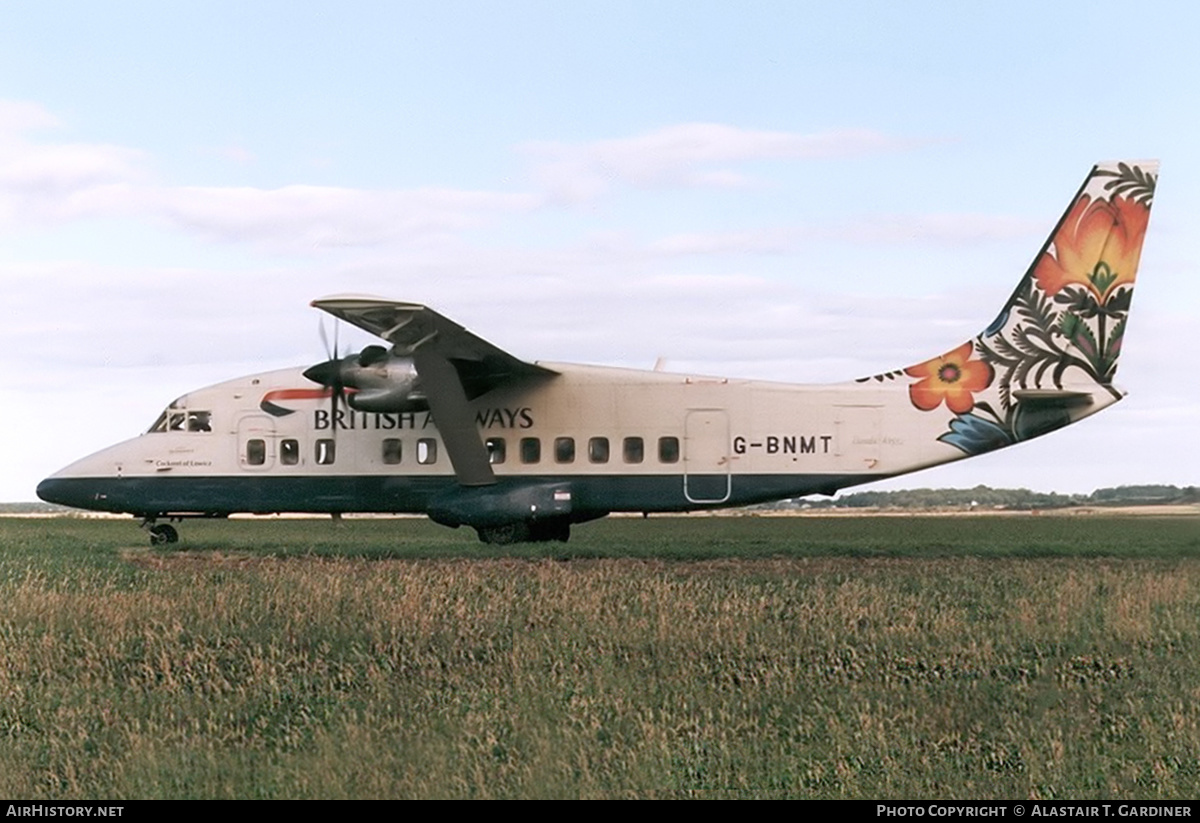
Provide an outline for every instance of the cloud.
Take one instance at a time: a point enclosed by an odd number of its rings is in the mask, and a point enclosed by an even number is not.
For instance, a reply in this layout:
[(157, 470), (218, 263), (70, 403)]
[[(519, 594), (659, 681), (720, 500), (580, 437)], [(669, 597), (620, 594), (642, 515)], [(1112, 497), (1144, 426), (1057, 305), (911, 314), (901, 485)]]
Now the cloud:
[(29, 139), (32, 131), (57, 128), (60, 122), (44, 108), (32, 103), (0, 101), (0, 230), (30, 224), (51, 225), (89, 218), (128, 218), (154, 221), (219, 241), (256, 243), (291, 252), (380, 244), (400, 239), (435, 238), (488, 224), (498, 216), (532, 210), (545, 200), (537, 194), (439, 188), (373, 190), (326, 186), (292, 185), (274, 188), (171, 186), (153, 178), (144, 152), (108, 144), (58, 143)]
[(116, 184), (126, 185), (146, 179), (143, 154), (133, 149), (105, 144), (70, 143), (42, 144), (27, 139), (27, 132), (58, 127), (58, 119), (38, 105), (19, 101), (0, 101), (0, 227), (7, 223), (67, 220), (80, 216), (80, 201), (98, 188)]
[(28, 101), (0, 99), (0, 141), (22, 135), (28, 131), (56, 127), (61, 121), (40, 104)]
[(334, 187), (294, 185), (275, 189), (198, 187), (162, 188), (144, 193), (153, 212), (174, 225), (227, 241), (246, 241), (285, 245), (290, 248), (313, 248), (372, 245), (402, 238), (435, 237), (484, 225), (491, 216), (531, 210), (541, 203), (535, 195), (433, 188), (396, 191), (374, 191)]
[(792, 229), (777, 229), (734, 232), (686, 233), (670, 235), (651, 242), (650, 247), (653, 251), (666, 255), (764, 254), (775, 254), (784, 253), (793, 249), (800, 231)]
[(240, 165), (248, 165), (257, 161), (257, 158), (253, 152), (243, 146), (235, 145), (230, 145), (217, 148), (214, 152), (219, 156)]
[(683, 233), (666, 236), (651, 242), (648, 247), (651, 252), (669, 256), (702, 255), (735, 255), (750, 254), (777, 255), (795, 252), (810, 241), (830, 241), (863, 244), (889, 245), (914, 241), (932, 243), (942, 246), (963, 246), (1037, 236), (1046, 230), (1045, 221), (984, 214), (938, 214), (916, 215), (882, 214), (823, 224), (798, 225), (733, 232)]
[[(900, 150), (915, 144), (872, 131), (851, 129), (812, 134), (743, 129), (724, 124), (692, 123), (669, 126), (643, 135), (582, 143), (542, 142), (524, 144), (518, 148), (533, 160), (538, 189), (513, 192), (428, 187), (415, 189), (377, 190), (295, 184), (272, 188), (168, 185), (151, 174), (150, 158), (136, 149), (100, 143), (58, 143), (30, 135), (61, 128), (60, 120), (40, 105), (21, 101), (0, 101), (0, 231), (30, 224), (52, 225), (87, 219), (126, 219), (156, 222), (187, 233), (227, 243), (248, 243), (290, 253), (312, 253), (352, 247), (438, 242), (511, 216), (596, 197), (618, 182), (640, 188), (683, 187), (731, 188), (753, 184), (753, 178), (734, 167), (738, 163), (767, 159), (816, 159)], [(683, 234), (665, 238), (649, 248), (652, 254), (779, 253), (790, 249), (795, 239), (843, 229), (788, 228), (705, 236)], [(868, 228), (865, 238), (903, 237), (914, 228), (898, 218)], [(239, 162), (252, 159), (244, 149), (233, 147), (228, 155)], [(941, 231), (952, 234), (957, 230), (952, 224)]]
[(853, 156), (900, 150), (916, 145), (915, 141), (898, 139), (871, 130), (849, 129), (810, 134), (744, 129), (729, 125), (712, 123), (689, 123), (670, 126), (640, 136), (576, 143), (539, 141), (527, 143), (519, 148), (536, 162), (535, 178), (556, 198), (569, 203), (594, 198), (618, 182), (640, 188), (675, 187), (739, 187), (752, 184), (753, 178), (723, 165), (732, 163), (772, 159), (816, 159)]
[(863, 218), (814, 230), (811, 236), (857, 243), (889, 244), (914, 240), (935, 242), (942, 245), (965, 245), (1044, 234), (1049, 229), (1043, 219), (1009, 217), (995, 214), (929, 214), (917, 215), (883, 214)]

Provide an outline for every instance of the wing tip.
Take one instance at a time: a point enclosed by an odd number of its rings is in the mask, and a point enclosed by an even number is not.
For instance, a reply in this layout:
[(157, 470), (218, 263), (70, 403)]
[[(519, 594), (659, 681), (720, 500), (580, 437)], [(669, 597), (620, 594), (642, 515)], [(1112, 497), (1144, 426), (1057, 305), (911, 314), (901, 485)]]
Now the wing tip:
[(427, 308), (424, 304), (413, 303), (386, 298), (380, 296), (360, 293), (341, 293), (315, 299), (310, 302), (310, 306), (321, 309), (331, 306), (387, 306), (407, 310), (417, 310)]

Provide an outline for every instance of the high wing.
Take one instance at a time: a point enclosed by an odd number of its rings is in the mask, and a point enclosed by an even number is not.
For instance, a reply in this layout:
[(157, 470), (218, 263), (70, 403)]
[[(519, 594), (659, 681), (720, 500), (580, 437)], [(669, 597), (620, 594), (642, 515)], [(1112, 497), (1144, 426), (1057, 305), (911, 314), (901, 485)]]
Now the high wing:
[(557, 372), (519, 359), (478, 337), (452, 321), (423, 305), (366, 296), (343, 295), (314, 300), (311, 305), (379, 337), (393, 345), (393, 355), (411, 357), (459, 483), (463, 486), (483, 486), (495, 484), (496, 480), (468, 402), (499, 386), (516, 380), (554, 376)]
[(398, 355), (410, 355), (422, 348), (435, 351), (456, 369), (468, 399), (473, 399), (499, 386), (521, 378), (553, 376), (558, 373), (539, 365), (521, 360), (477, 336), (453, 321), (423, 305), (360, 295), (338, 295), (314, 300), (311, 305), (383, 339), (392, 344)]

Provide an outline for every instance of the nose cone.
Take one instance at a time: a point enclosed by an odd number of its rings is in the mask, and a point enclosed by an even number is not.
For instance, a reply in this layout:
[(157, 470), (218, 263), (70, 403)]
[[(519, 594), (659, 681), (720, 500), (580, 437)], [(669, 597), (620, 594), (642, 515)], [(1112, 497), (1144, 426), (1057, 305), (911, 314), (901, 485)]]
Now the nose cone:
[(113, 460), (111, 447), (67, 466), (41, 481), (36, 488), (37, 496), (43, 501), (82, 509), (106, 511), (116, 511), (114, 493), (119, 489), (120, 479), (119, 460)]
[(145, 493), (141, 482), (135, 478), (123, 477), (123, 467), (130, 462), (141, 464), (147, 455), (144, 441), (140, 437), (116, 444), (72, 463), (44, 479), (37, 487), (36, 492), (39, 498), (45, 501), (77, 508), (100, 511), (143, 511), (142, 504)]
[(78, 483), (73, 482), (69, 479), (53, 476), (39, 483), (36, 490), (37, 495), (42, 501), (81, 508), (87, 507), (79, 499), (80, 489)]
[(42, 481), (37, 487), (36, 492), (39, 498), (47, 502), (80, 509), (99, 511), (130, 511), (123, 502), (125, 496), (118, 494), (120, 481), (114, 481), (107, 478), (75, 477), (55, 475)]
[(55, 495), (55, 485), (52, 477), (40, 482), (37, 487), (36, 492), (37, 496), (42, 500), (46, 502), (58, 502), (54, 499)]

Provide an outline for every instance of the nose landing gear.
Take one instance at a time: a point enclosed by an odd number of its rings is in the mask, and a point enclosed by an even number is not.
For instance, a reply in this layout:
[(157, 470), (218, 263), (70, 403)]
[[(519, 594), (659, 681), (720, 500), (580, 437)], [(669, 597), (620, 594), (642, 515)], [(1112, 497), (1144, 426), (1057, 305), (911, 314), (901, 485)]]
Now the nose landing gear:
[(156, 524), (153, 518), (149, 518), (142, 522), (142, 527), (148, 530), (150, 537), (150, 544), (153, 546), (159, 546), (177, 543), (179, 538), (178, 531), (171, 525), (166, 523)]

